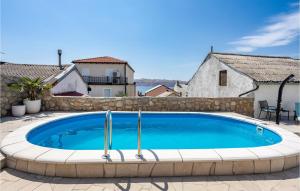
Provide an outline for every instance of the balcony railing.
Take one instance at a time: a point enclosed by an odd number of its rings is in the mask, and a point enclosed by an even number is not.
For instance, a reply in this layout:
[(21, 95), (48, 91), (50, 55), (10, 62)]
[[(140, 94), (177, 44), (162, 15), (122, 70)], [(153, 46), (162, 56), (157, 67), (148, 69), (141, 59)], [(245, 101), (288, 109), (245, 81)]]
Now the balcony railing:
[(84, 81), (89, 84), (94, 85), (111, 85), (109, 84), (118, 85), (122, 85), (127, 84), (127, 77), (118, 77), (102, 76), (83, 76)]

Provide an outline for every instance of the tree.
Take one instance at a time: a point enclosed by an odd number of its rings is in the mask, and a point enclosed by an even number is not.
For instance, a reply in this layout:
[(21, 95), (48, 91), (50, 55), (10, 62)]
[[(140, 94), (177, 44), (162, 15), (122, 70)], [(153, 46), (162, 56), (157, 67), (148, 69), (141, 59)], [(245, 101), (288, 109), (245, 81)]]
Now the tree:
[(29, 100), (35, 100), (39, 99), (40, 95), (43, 95), (44, 92), (52, 87), (51, 84), (46, 84), (39, 78), (31, 79), (27, 77), (22, 77), (16, 82), (9, 84), (8, 87), (15, 91), (22, 92), (23, 94), (23, 92), (27, 94)]

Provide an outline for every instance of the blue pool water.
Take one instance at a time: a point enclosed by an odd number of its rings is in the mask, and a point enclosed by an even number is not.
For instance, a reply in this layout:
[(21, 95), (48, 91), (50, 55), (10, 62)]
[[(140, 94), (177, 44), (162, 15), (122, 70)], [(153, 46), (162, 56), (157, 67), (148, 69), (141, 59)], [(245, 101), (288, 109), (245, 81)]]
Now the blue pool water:
[[(265, 146), (281, 142), (281, 137), (268, 129), (263, 129), (263, 131), (259, 132), (256, 125), (241, 121), (224, 117), (205, 114), (189, 113), (142, 113), (142, 149), (197, 149), (220, 148), (235, 148)], [(34, 129), (28, 133), (27, 137), (28, 141), (34, 144), (47, 147), (67, 149), (86, 150), (103, 149), (104, 119), (104, 113), (97, 113), (66, 118), (50, 122)], [(137, 113), (112, 113), (113, 123), (113, 142), (112, 149), (137, 149)]]

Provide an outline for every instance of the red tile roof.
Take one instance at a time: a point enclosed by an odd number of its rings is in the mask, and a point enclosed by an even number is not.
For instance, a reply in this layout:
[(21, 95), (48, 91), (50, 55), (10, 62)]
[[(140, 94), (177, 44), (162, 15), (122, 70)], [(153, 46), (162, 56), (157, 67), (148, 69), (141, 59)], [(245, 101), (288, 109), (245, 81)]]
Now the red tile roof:
[(111, 63), (121, 64), (125, 64), (128, 62), (126, 61), (115, 58), (107, 56), (103, 56), (105, 57), (100, 57), (90, 58), (84, 59), (74, 60), (71, 62), (76, 63), (108, 63), (112, 64)]
[(99, 57), (83, 59), (73, 60), (72, 63), (79, 64), (125, 64), (133, 71), (135, 70), (129, 65), (127, 61), (122, 60), (115, 58), (107, 56), (102, 56), (104, 57)]

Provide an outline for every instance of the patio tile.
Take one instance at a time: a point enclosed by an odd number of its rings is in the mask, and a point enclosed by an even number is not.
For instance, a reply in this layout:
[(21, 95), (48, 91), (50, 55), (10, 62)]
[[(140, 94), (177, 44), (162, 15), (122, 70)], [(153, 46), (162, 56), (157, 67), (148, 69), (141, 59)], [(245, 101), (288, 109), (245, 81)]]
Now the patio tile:
[(182, 160), (181, 155), (180, 155), (178, 150), (163, 150), (165, 149), (159, 150), (153, 150), (149, 149), (147, 150), (143, 150), (142, 154), (143, 154), (144, 159), (147, 161), (168, 162), (182, 162)]
[(255, 160), (254, 163), (254, 172), (257, 173), (270, 173), (271, 169), (271, 160), (265, 159), (267, 160)]
[[(143, 162), (143, 159), (138, 158), (136, 155), (137, 155), (137, 151), (135, 150), (110, 150), (109, 153), (109, 159), (108, 157), (107, 162), (120, 162), (135, 163), (139, 163)], [(147, 151), (143, 152), (144, 153)]]
[(26, 141), (22, 142), (19, 142), (14, 144), (8, 145), (2, 148), (1, 147), (1, 151), (7, 155), (7, 156), (11, 156), (16, 153), (31, 147), (30, 143), (29, 145)]
[(291, 168), (296, 167), (297, 163), (297, 156), (291, 156), (289, 157), (285, 157), (284, 160), (284, 168), (285, 170)]
[(231, 161), (224, 161), (220, 162), (216, 162), (215, 173), (215, 175), (232, 175), (233, 173), (233, 162)]
[(155, 163), (155, 167), (154, 165), (151, 176), (161, 176), (159, 177), (164, 176), (172, 176), (174, 173), (174, 163), (168, 162), (169, 163), (165, 162), (167, 163)]
[(44, 175), (46, 170), (46, 164), (42, 163), (38, 163), (34, 161), (28, 161), (28, 172), (41, 175)]
[(116, 164), (108, 164), (104, 165), (104, 177), (115, 177), (116, 175)]
[(55, 167), (55, 174), (56, 176), (67, 177), (76, 177), (76, 168), (74, 164), (56, 164)]
[(4, 147), (12, 144), (26, 141), (25, 137), (21, 135), (19, 136), (12, 136), (6, 137), (2, 140), (1, 144), (1, 148), (2, 148)]
[(192, 174), (193, 176), (204, 175), (208, 176), (209, 175), (214, 175), (215, 171), (216, 163), (214, 162), (194, 162), (193, 171), (192, 169)]
[(18, 160), (17, 159), (16, 168), (17, 169), (21, 171), (25, 171), (26, 172), (28, 168), (28, 161)]
[(194, 165), (193, 162), (176, 162), (174, 168), (174, 175), (177, 176), (190, 176), (192, 175), (193, 165)]
[(215, 149), (216, 152), (221, 156), (222, 160), (228, 161), (237, 160), (249, 160), (258, 159), (258, 157), (253, 153), (247, 149), (245, 148), (231, 148), (229, 149)]
[(149, 177), (151, 174), (152, 170), (154, 167), (155, 163), (141, 163), (140, 165), (139, 163), (138, 172), (138, 177)]
[(66, 161), (74, 152), (73, 150), (64, 150), (56, 149), (52, 149), (45, 153), (44, 153), (35, 159), (35, 161), (42, 162), (59, 163), (65, 163)]
[(138, 164), (117, 164), (116, 167), (116, 173), (117, 177), (137, 177), (138, 173)]
[(48, 151), (52, 149), (50, 148), (35, 146), (32, 145), (31, 147), (25, 149), (15, 153), (13, 156), (14, 157), (19, 159), (30, 160), (28, 159), (34, 160), (39, 156)]
[(185, 161), (220, 161), (222, 160), (218, 153), (215, 151), (211, 149), (180, 149), (179, 152), (184, 162)]
[(241, 161), (234, 161), (233, 164), (233, 172), (235, 175), (242, 174), (253, 174), (254, 172), (254, 162), (252, 160), (246, 161), (248, 160), (245, 160)]
[(274, 158), (274, 157), (278, 158), (279, 157), (283, 157), (283, 154), (275, 150), (271, 149), (271, 146), (266, 146), (268, 147), (261, 147), (251, 148), (247, 149), (249, 150), (255, 154), (260, 159)]
[(271, 172), (278, 172), (283, 170), (284, 166), (284, 158), (278, 158), (276, 159), (271, 159)]
[(85, 163), (106, 163), (106, 159), (102, 158), (102, 152), (98, 150), (76, 150), (68, 159), (67, 157), (66, 163)]
[(103, 164), (77, 164), (76, 167), (76, 171), (77, 177), (103, 177), (104, 173)]
[(274, 145), (270, 148), (272, 149), (280, 153), (281, 153), (286, 156), (292, 155), (296, 155), (294, 154), (298, 153), (300, 152), (295, 149), (290, 147), (287, 147), (280, 144), (275, 144), (277, 145)]

